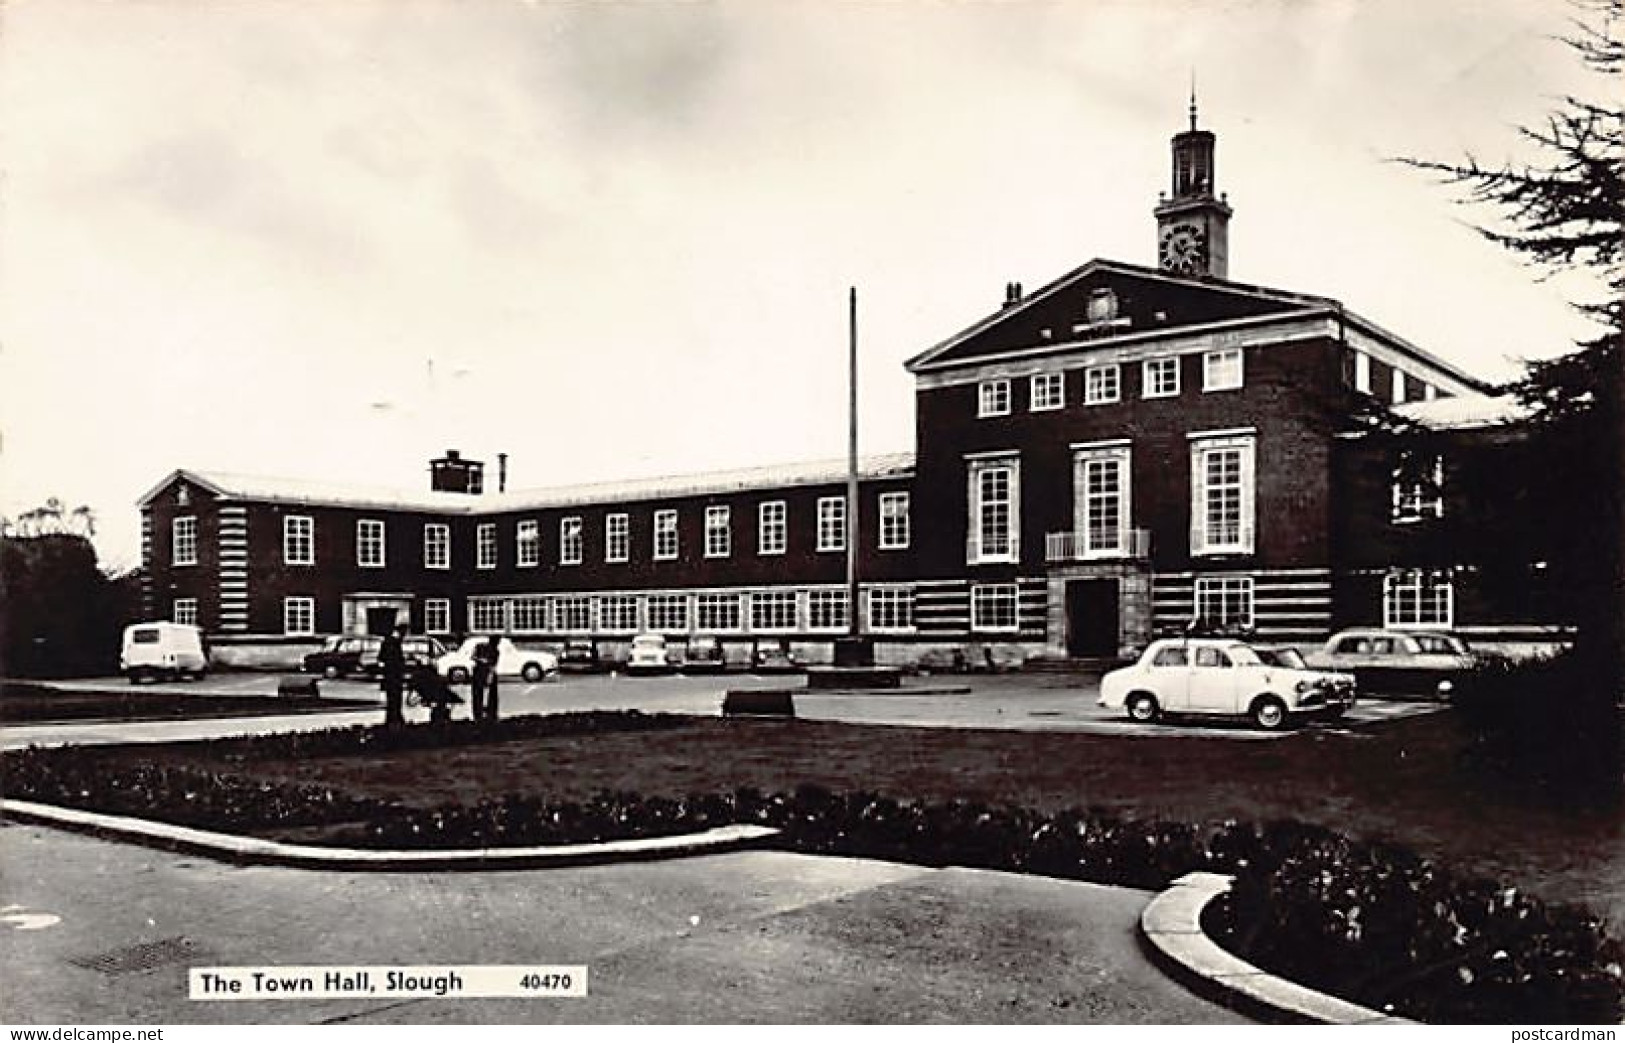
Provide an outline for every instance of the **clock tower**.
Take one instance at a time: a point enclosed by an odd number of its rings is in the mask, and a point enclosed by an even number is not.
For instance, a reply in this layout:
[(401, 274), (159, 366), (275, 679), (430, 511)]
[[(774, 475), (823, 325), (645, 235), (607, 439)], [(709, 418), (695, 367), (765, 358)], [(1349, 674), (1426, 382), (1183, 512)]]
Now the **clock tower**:
[(1190, 128), (1172, 137), (1172, 174), (1171, 195), (1161, 195), (1154, 211), (1157, 223), (1159, 267), (1181, 275), (1227, 277), (1228, 225), (1232, 212), (1224, 196), (1215, 194), (1215, 135), (1210, 131), (1197, 129), (1197, 106), (1193, 89), (1189, 110)]

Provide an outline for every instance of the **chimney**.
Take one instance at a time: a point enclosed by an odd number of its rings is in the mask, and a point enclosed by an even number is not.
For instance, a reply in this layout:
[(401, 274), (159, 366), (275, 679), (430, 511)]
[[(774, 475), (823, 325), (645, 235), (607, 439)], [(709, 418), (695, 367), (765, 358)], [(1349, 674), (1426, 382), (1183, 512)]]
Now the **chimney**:
[(1005, 298), (1002, 307), (1009, 308), (1021, 302), (1023, 298), (1023, 288), (1021, 282), (1008, 282), (1005, 288)]
[(499, 493), (505, 492), (507, 475), (507, 466), (508, 454), (504, 453), (498, 453), (498, 489)]

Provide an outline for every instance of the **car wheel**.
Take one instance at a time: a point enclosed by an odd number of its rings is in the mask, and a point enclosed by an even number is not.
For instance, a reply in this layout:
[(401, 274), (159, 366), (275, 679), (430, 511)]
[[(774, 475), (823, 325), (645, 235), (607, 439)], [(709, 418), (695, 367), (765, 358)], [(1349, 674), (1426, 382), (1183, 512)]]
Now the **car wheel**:
[(461, 667), (454, 667), (449, 670), (447, 677), (448, 681), (453, 684), (461, 684), (467, 682), (469, 678), (467, 670)]
[(1251, 713), (1252, 722), (1261, 730), (1274, 731), (1282, 729), (1288, 721), (1287, 709), (1280, 699), (1267, 695), (1254, 701)]
[(537, 663), (527, 663), (524, 667), (521, 675), (524, 680), (529, 683), (535, 683), (541, 681), (544, 676), (544, 671)]
[(323, 671), (323, 676), (330, 680), (337, 679), (341, 676), (341, 672), (336, 664), (328, 664)]
[(1128, 715), (1132, 720), (1143, 723), (1149, 723), (1157, 720), (1160, 710), (1156, 699), (1150, 693), (1140, 692), (1131, 695), (1127, 700), (1126, 707)]

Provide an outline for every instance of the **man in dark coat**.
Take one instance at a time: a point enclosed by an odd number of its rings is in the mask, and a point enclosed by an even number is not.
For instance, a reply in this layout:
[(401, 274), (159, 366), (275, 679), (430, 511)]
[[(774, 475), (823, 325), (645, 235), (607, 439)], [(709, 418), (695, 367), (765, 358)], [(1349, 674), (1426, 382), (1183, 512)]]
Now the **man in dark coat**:
[(496, 683), (496, 667), (500, 652), (499, 637), (492, 634), (487, 640), (476, 645), (473, 655), (473, 666), (471, 684), (472, 717), (476, 721), (495, 718)]
[(407, 629), (405, 625), (397, 625), (383, 640), (379, 653), (379, 661), (382, 681), (381, 686), (386, 696), (386, 726), (392, 728), (404, 727), (404, 691), (406, 668), (403, 640)]

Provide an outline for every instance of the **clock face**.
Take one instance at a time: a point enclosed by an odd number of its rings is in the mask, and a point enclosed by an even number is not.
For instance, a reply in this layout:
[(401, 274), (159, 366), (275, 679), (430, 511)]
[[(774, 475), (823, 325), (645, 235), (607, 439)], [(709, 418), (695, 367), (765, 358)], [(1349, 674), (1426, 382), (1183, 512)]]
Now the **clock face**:
[(1199, 274), (1207, 271), (1207, 247), (1205, 234), (1198, 225), (1187, 223), (1179, 223), (1164, 229), (1161, 240), (1160, 262), (1163, 268), (1184, 274)]

